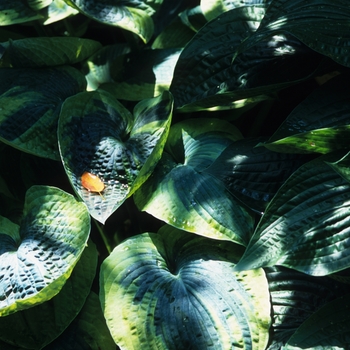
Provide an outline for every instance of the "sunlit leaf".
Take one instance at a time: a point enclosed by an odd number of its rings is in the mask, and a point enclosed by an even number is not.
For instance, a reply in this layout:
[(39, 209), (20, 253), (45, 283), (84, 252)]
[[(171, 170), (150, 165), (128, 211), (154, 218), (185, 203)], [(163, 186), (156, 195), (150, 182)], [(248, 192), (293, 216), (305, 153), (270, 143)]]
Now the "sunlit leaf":
[(71, 16), (75, 15), (79, 13), (79, 11), (73, 8), (65, 3), (64, 0), (55, 0), (46, 8), (45, 15), (45, 19), (43, 22), (44, 25), (48, 25), (59, 21)]
[(42, 303), (50, 299), (58, 293), (66, 282), (83, 251), (90, 232), (90, 219), (85, 205), (76, 201), (74, 197), (54, 187), (34, 186), (27, 191), (23, 217), (19, 226), (2, 217), (0, 225), (1, 229), (0, 237), (1, 241), (0, 292), (0, 315), (4, 316)]
[(93, 243), (89, 242), (87, 246), (84, 250), (71, 275), (57, 295), (50, 300), (36, 306), (15, 313), (5, 317), (0, 317), (0, 339), (8, 343), (26, 348), (39, 349), (50, 343), (64, 331), (75, 318), (82, 308), (89, 293), (96, 272), (97, 260), (97, 250)]
[(309, 95), (305, 100), (296, 107), (265, 145), (265, 147), (271, 150), (290, 153), (329, 153), (336, 150), (349, 148), (350, 126), (350, 90), (348, 82), (349, 78), (349, 74), (342, 74), (333, 78)]
[(331, 156), (317, 159), (302, 166), (285, 182), (267, 208), (245, 253), (236, 268), (242, 270), (266, 266), (281, 265), (314, 275), (327, 275), (346, 268), (350, 266), (350, 251), (348, 247), (350, 243), (350, 225), (349, 205), (350, 184), (329, 166), (325, 161), (331, 161)]
[(150, 178), (134, 195), (135, 202), (140, 209), (145, 211), (173, 226), (191, 232), (212, 238), (223, 240), (231, 240), (240, 244), (246, 245), (252, 231), (253, 225), (252, 217), (236, 200), (225, 187), (224, 183), (205, 171), (231, 142), (242, 137), (233, 126), (224, 121), (208, 119), (192, 119), (174, 125), (171, 129), (163, 157)]
[(30, 7), (26, 1), (18, 0), (1, 0), (0, 5), (0, 26), (4, 26), (16, 24), (40, 19), (43, 17), (39, 13), (35, 11)]
[(234, 265), (242, 252), (238, 245), (219, 242), (187, 233), (165, 225), (158, 234), (146, 233), (128, 239), (118, 246), (102, 264), (100, 278), (100, 298), (105, 317), (113, 338), (122, 349), (204, 349), (264, 349), (267, 343), (270, 320), (270, 310), (269, 295), (265, 275), (261, 269), (240, 273), (233, 272)]
[[(75, 191), (85, 202), (91, 215), (102, 223), (148, 178), (161, 156), (170, 125), (172, 110), (172, 97), (167, 91), (156, 98), (142, 101), (134, 108), (134, 116), (107, 91), (98, 91), (81, 93), (67, 100), (64, 104), (60, 115), (59, 138), (61, 157), (66, 171)], [(105, 184), (105, 188), (98, 193), (82, 185), (82, 175), (86, 172), (95, 175)]]
[(57, 134), (58, 116), (62, 103), (66, 98), (84, 90), (86, 85), (84, 77), (79, 71), (71, 67), (63, 67), (40, 69), (24, 69), (4, 68), (0, 69), (0, 140), (10, 145), (23, 151), (43, 157), (58, 160), (59, 156), (57, 142)]
[(161, 2), (156, 0), (148, 1), (138, 0), (134, 1), (112, 0), (101, 0), (97, 1), (91, 0), (64, 0), (70, 5), (76, 8), (84, 14), (100, 22), (122, 28), (138, 35), (145, 43), (148, 42), (153, 34), (154, 28), (153, 21), (151, 17), (158, 8)]

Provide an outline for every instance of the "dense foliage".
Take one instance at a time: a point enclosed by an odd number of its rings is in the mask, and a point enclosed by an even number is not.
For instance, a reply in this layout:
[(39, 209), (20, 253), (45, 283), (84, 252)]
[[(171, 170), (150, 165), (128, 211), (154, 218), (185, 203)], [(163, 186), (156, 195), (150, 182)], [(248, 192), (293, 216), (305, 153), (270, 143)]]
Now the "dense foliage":
[(48, 349), (140, 350), (239, 349), (253, 350), (350, 349), (350, 301), (350, 142), (350, 9), (348, 0), (4, 0), (0, 1), (0, 346), (1, 350)]

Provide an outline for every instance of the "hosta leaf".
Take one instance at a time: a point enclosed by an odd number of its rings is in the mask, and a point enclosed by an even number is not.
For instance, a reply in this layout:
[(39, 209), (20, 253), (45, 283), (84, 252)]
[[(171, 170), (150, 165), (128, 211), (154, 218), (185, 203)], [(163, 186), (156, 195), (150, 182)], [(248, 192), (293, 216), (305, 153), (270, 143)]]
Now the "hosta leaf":
[(154, 28), (153, 19), (149, 16), (153, 15), (161, 1), (157, 0), (151, 1), (146, 1), (140, 0), (134, 1), (112, 0), (102, 0), (97, 1), (91, 0), (64, 0), (70, 5), (76, 8), (84, 14), (100, 22), (122, 28), (136, 34), (146, 43), (148, 42), (153, 34)]
[[(247, 7), (240, 7), (224, 13), (203, 27), (189, 43), (182, 52), (175, 68), (174, 75), (170, 90), (174, 94), (175, 107), (190, 110), (203, 109), (218, 106), (231, 108), (234, 101), (246, 98), (266, 96), (282, 88), (304, 79), (312, 74), (323, 57), (308, 48), (297, 40), (290, 36), (272, 36), (239, 53), (232, 63), (232, 58), (240, 46), (242, 41), (246, 40), (256, 30), (265, 12), (265, 6), (249, 6)], [(302, 60), (304, 65), (299, 65)]]
[(36, 69), (22, 69), (4, 68), (0, 69), (0, 78), (1, 82), (0, 91), (0, 140), (23, 151), (39, 156), (57, 160), (59, 156), (57, 144), (57, 126), (59, 113), (62, 103), (66, 98), (79, 92), (85, 89), (86, 83), (83, 75), (77, 70), (71, 67)]
[(257, 41), (277, 33), (288, 33), (293, 35), (314, 50), (331, 58), (342, 65), (350, 66), (348, 46), (350, 38), (348, 28), (350, 21), (350, 9), (346, 0), (298, 0), (294, 1), (284, 0), (273, 0), (268, 8), (265, 16), (258, 31), (245, 43), (242, 45), (241, 49), (254, 45)]
[(73, 8), (65, 3), (64, 0), (55, 0), (46, 8), (45, 13), (46, 17), (44, 21), (43, 22), (44, 25), (48, 25), (53, 23), (64, 19), (70, 16), (75, 15), (79, 13), (79, 11)]
[[(99, 91), (81, 93), (67, 100), (64, 104), (60, 115), (59, 134), (60, 152), (65, 169), (75, 191), (85, 202), (92, 216), (103, 223), (147, 178), (160, 158), (167, 137), (172, 111), (172, 97), (167, 91), (156, 98), (140, 102), (134, 109), (134, 117), (109, 92)], [(83, 187), (81, 178), (84, 172), (88, 172), (99, 177), (104, 184), (103, 194), (92, 192)]]
[(208, 21), (212, 20), (221, 14), (230, 10), (238, 7), (249, 6), (256, 6), (263, 5), (267, 6), (272, 0), (201, 0), (201, 8), (204, 15)]
[(306, 320), (296, 331), (283, 348), (283, 350), (315, 349), (347, 349), (350, 342), (350, 336), (349, 332), (350, 322), (350, 294), (339, 298), (325, 305)]
[(89, 215), (84, 204), (77, 202), (74, 197), (54, 187), (34, 186), (27, 191), (24, 210), (24, 215), (20, 227), (5, 218), (1, 218), (1, 234), (0, 299), (0, 315), (4, 316), (42, 303), (50, 299), (58, 293), (66, 282), (83, 251), (90, 231)]
[(272, 268), (266, 268), (265, 272), (268, 280), (273, 312), (273, 320), (272, 325), (273, 333), (272, 342), (268, 349), (280, 349), (287, 341), (299, 326), (318, 309), (329, 302), (343, 295), (348, 293), (348, 285), (339, 282), (335, 282), (332, 276), (316, 277), (306, 275), (297, 271), (275, 266)]
[(126, 100), (136, 101), (157, 96), (164, 91), (168, 90), (173, 77), (174, 68), (181, 51), (181, 49), (166, 49), (162, 50), (144, 50), (141, 57), (139, 52), (127, 54), (120, 58), (123, 62), (119, 63), (119, 67), (113, 71), (112, 76), (114, 83), (107, 86), (103, 86), (100, 88), (110, 91), (116, 98)]
[(89, 295), (92, 282), (95, 276), (97, 261), (97, 251), (94, 245), (90, 241), (84, 250), (71, 275), (58, 294), (50, 300), (38, 305), (25, 310), (20, 311), (5, 317), (0, 317), (0, 339), (8, 343), (26, 348), (39, 349), (50, 343), (62, 333), (75, 318), (82, 308), (88, 295)]
[(211, 165), (220, 154), (232, 141), (241, 137), (231, 125), (224, 121), (208, 119), (195, 119), (175, 124), (172, 128), (166, 146), (166, 151), (151, 177), (134, 195), (135, 202), (139, 208), (166, 222), (178, 228), (212, 238), (224, 240), (230, 240), (246, 246), (253, 227), (252, 217), (237, 202), (225, 187), (224, 183), (203, 171)]
[(349, 74), (342, 74), (333, 78), (316, 90), (294, 109), (291, 113), (265, 145), (269, 149), (282, 152), (299, 153), (310, 153), (314, 152), (327, 153), (344, 148), (349, 148), (350, 126), (350, 114), (349, 110), (350, 106), (350, 89), (348, 85), (349, 78)]
[(1, 44), (6, 50), (3, 59), (8, 59), (13, 67), (37, 67), (54, 66), (77, 63), (85, 59), (101, 48), (101, 44), (94, 40), (70, 37), (39, 37), (37, 38), (30, 38), (15, 40), (11, 40)]
[(350, 251), (348, 247), (350, 240), (349, 222), (350, 224), (349, 205), (350, 184), (329, 166), (325, 161), (331, 161), (331, 156), (323, 158), (319, 158), (302, 166), (285, 182), (267, 208), (242, 259), (235, 268), (239, 270), (255, 268), (264, 266), (281, 265), (314, 275), (327, 275), (346, 268), (350, 266)]
[(51, 4), (54, 0), (26, 0), (26, 1), (30, 7), (34, 10), (38, 11), (45, 8)]
[(270, 321), (270, 312), (269, 295), (265, 276), (261, 269), (240, 273), (233, 273), (234, 264), (239, 257), (241, 249), (236, 245), (219, 242), (184, 232), (165, 225), (158, 234), (148, 233), (132, 237), (120, 244), (102, 264), (100, 278), (100, 298), (109, 329), (117, 344), (123, 349), (231, 349), (235, 348), (250, 349), (265, 349)]
[(42, 350), (83, 350), (88, 349), (111, 350), (115, 350), (116, 348), (115, 342), (111, 336), (106, 324), (101, 308), (98, 296), (95, 293), (91, 292), (88, 297), (80, 313), (60, 337), (48, 345)]
[(259, 140), (255, 139), (246, 139), (237, 141), (228, 146), (215, 161), (205, 172), (213, 175), (224, 182), (227, 189), (236, 197), (253, 210), (260, 212), (264, 211), (265, 207), (288, 177), (305, 161), (304, 158), (298, 155), (292, 155), (274, 152), (268, 150), (263, 147), (257, 146)]
[(4, 26), (16, 24), (26, 22), (37, 20), (42, 18), (42, 15), (32, 9), (25, 1), (19, 0), (2, 0), (0, 3), (0, 26)]

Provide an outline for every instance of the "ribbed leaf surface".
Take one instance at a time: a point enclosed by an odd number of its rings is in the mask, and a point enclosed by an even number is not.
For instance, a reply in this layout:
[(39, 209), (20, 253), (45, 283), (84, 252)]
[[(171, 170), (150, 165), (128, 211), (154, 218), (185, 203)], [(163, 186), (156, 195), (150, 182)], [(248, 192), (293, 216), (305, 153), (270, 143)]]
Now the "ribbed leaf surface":
[(270, 320), (270, 312), (269, 297), (266, 280), (262, 269), (237, 274), (233, 272), (234, 263), (238, 258), (241, 250), (238, 245), (223, 243), (183, 232), (165, 225), (158, 234), (148, 233), (132, 237), (120, 244), (104, 262), (101, 268), (101, 288), (100, 299), (109, 328), (117, 344), (123, 349), (165, 349), (232, 349), (238, 347), (242, 349), (265, 349), (268, 338), (268, 331)]
[(85, 204), (76, 201), (74, 197), (54, 187), (34, 186), (27, 191), (23, 218), (20, 227), (5, 218), (1, 218), (0, 226), (1, 230), (0, 238), (1, 242), (0, 279), (0, 315), (4, 316), (42, 303), (50, 299), (58, 293), (66, 282), (83, 251), (90, 232), (90, 220)]
[(298, 169), (283, 185), (267, 208), (243, 257), (237, 266), (238, 271), (265, 266), (281, 265), (314, 275), (327, 275), (346, 268), (350, 266), (350, 252), (348, 248), (350, 244), (350, 217), (349, 213), (350, 199), (350, 184), (323, 161), (331, 158), (321, 158), (306, 164)]
[(220, 240), (231, 240), (240, 244), (246, 245), (253, 228), (253, 222), (252, 218), (230, 193), (225, 187), (224, 183), (205, 171), (231, 142), (241, 137), (235, 128), (230, 124), (224, 121), (208, 119), (195, 119), (175, 124), (171, 129), (166, 147), (166, 151), (151, 177), (134, 195), (135, 202), (139, 208), (176, 227), (184, 230)]
[[(134, 116), (126, 109), (109, 93), (103, 90), (99, 91), (81, 93), (67, 100), (64, 104), (60, 116), (59, 137), (61, 156), (65, 169), (74, 189), (87, 205), (91, 215), (102, 223), (146, 180), (160, 158), (169, 130), (172, 111), (172, 96), (166, 92), (156, 98), (140, 102), (134, 109)], [(86, 171), (100, 178), (105, 186), (101, 193), (91, 192), (89, 188), (83, 187), (82, 176)]]

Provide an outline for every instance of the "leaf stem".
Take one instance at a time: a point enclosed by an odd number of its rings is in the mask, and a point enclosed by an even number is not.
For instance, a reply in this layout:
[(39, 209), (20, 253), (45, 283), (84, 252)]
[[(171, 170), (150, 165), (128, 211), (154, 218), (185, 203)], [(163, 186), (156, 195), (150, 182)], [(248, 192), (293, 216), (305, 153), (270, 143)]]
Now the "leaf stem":
[(100, 234), (105, 245), (106, 249), (109, 255), (112, 251), (112, 248), (106, 235), (103, 229), (99, 223), (94, 219), (93, 219), (96, 226)]

